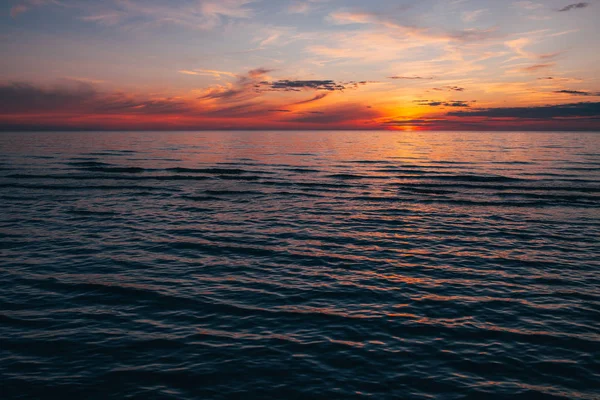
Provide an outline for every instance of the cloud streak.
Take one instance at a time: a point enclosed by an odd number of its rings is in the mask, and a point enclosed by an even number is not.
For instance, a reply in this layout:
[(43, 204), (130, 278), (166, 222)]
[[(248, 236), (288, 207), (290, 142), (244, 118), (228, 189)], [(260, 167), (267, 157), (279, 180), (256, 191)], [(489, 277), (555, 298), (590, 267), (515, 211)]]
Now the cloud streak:
[(566, 104), (525, 107), (514, 107), (492, 108), (469, 111), (463, 111), (449, 112), (448, 115), (458, 117), (477, 117), (500, 118), (537, 119), (573, 118), (582, 117), (590, 118), (593, 117), (600, 117), (600, 102), (582, 102)]
[(300, 101), (293, 103), (293, 105), (299, 105), (311, 103), (318, 101), (327, 97), (328, 93), (317, 93), (315, 96), (309, 99)]
[(442, 101), (420, 100), (416, 100), (413, 102), (422, 106), (439, 107), (470, 107), (470, 103), (474, 103), (474, 101), (462, 101), (458, 100)]
[(260, 83), (267, 86), (272, 90), (295, 91), (299, 91), (307, 89), (330, 91), (342, 91), (347, 88), (344, 84), (338, 83), (332, 80), (279, 80), (277, 81), (269, 82), (265, 81)]
[(568, 5), (558, 10), (560, 12), (565, 12), (577, 9), (580, 9), (585, 8), (589, 6), (589, 3), (585, 2), (578, 2), (580, 3), (576, 3)]
[(435, 78), (431, 77), (413, 76), (391, 76), (387, 78), (389, 79), (398, 80), (431, 80)]
[(47, 5), (55, 5), (76, 10), (84, 15), (78, 16), (79, 20), (107, 26), (121, 25), (126, 26), (163, 25), (178, 25), (192, 29), (209, 30), (221, 25), (228, 19), (248, 19), (254, 16), (254, 11), (250, 6), (259, 0), (199, 0), (193, 1), (171, 0), (167, 3), (147, 0), (117, 0), (97, 2), (82, 2), (70, 0), (23, 0), (12, 7), (10, 14), (13, 18), (34, 8)]
[(565, 94), (581, 96), (600, 96), (600, 92), (593, 93), (593, 92), (574, 90), (557, 90), (559, 91), (554, 91), (554, 93), (561, 94)]
[(68, 114), (91, 113), (103, 114), (118, 113), (143, 114), (170, 114), (188, 112), (192, 109), (186, 102), (175, 98), (145, 98), (141, 99), (118, 92), (108, 93), (99, 93), (92, 84), (81, 82), (74, 82), (63, 86), (40, 87), (26, 83), (15, 82), (13, 83), (0, 85), (0, 109), (3, 114), (10, 114), (29, 113), (33, 114), (46, 113), (63, 113)]
[(59, 1), (55, 0), (23, 0), (11, 7), (10, 12), (10, 16), (14, 19), (18, 17), (19, 15), (29, 11), (34, 8), (42, 6), (51, 5), (65, 6), (65, 4)]

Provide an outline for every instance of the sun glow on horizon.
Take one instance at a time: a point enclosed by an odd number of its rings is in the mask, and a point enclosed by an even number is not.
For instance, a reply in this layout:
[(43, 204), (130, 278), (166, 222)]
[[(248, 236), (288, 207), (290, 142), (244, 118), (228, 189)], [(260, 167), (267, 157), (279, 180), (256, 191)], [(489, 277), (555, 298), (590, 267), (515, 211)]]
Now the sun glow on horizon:
[(102, 2), (15, 0), (6, 5), (0, 30), (0, 44), (5, 62), (0, 67), (0, 130), (54, 129), (310, 129), (469, 130), (485, 129), (600, 130), (600, 70), (594, 56), (599, 51), (597, 19), (600, 5), (593, 1), (573, 8), (561, 0), (549, 0), (543, 3), (520, 2), (506, 3), (484, 0), (476, 2), (404, 1), (401, 6), (390, 0), (332, 2), (309, 0), (297, 1), (295, 5), (251, 0), (232, 0), (221, 4), (211, 0), (184, 1), (130, 0), (126, 6), (115, 0)]

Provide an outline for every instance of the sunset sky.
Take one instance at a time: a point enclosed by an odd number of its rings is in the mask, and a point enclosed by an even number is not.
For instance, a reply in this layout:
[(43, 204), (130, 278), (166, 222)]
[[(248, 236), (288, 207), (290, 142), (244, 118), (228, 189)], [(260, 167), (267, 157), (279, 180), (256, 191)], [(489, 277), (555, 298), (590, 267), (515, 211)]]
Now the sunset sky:
[(482, 0), (112, 0), (3, 0), (0, 15), (0, 130), (121, 129), (327, 129), (474, 130), (600, 130), (600, 1), (576, 2), (565, 0), (512, 1)]

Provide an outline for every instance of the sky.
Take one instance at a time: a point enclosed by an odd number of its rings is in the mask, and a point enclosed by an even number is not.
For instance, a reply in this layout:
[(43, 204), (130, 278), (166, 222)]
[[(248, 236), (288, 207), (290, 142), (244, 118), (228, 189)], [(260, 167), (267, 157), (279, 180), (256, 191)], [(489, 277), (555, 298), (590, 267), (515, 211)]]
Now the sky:
[(511, 1), (507, 0), (59, 0), (0, 0), (0, 130), (198, 130), (233, 129), (315, 130), (319, 129), (458, 130), (600, 130), (600, 0), (577, 2), (570, 0)]

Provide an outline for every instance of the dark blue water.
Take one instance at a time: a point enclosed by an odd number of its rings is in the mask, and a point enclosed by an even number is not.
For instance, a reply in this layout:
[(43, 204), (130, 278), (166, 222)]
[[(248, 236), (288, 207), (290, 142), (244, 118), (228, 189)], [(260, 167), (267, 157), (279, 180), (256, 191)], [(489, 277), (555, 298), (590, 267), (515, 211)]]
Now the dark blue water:
[(572, 133), (204, 132), (192, 133), (0, 133), (0, 398), (279, 399), (327, 399), (600, 398), (600, 133)]

